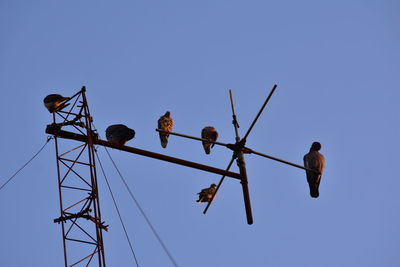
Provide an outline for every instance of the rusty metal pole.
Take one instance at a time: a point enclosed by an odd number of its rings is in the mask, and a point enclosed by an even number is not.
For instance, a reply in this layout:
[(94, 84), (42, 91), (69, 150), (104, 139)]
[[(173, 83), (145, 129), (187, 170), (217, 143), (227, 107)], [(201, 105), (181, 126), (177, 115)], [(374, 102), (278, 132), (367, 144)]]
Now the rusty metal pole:
[(247, 218), (247, 222), (249, 225), (253, 224), (253, 219), (251, 206), (249, 189), (248, 186), (248, 181), (246, 167), (243, 152), (239, 152), (238, 155), (237, 162), (242, 178), (240, 184), (241, 182), (242, 187), (244, 200), (246, 213)]
[[(59, 197), (60, 209), (60, 216), (63, 216), (63, 208), (61, 180), (61, 175), (59, 161), (59, 153), (57, 136), (54, 136), (55, 143), (56, 157), (57, 174), (58, 178)], [(63, 241), (64, 259), (65, 267), (68, 267), (67, 254), (66, 245), (65, 234), (65, 230), (64, 221), (62, 221), (61, 224)], [(56, 123), (56, 120), (55, 113), (53, 113), (53, 123)]]
[[(205, 171), (227, 176), (232, 178), (241, 179), (241, 175), (238, 173), (232, 172), (206, 165), (201, 164), (194, 162), (153, 152), (137, 148), (113, 143), (99, 139), (93, 139), (94, 144), (95, 144), (128, 152), (148, 157), (181, 165)], [(71, 132), (54, 129), (51, 124), (46, 129), (46, 133), (56, 135), (57, 137), (85, 142), (87, 141), (87, 137), (83, 135)]]
[[(94, 200), (93, 202), (95, 218), (101, 222), (101, 217), (98, 188), (96, 167), (95, 162), (94, 146), (93, 137), (93, 132), (91, 127), (92, 123), (92, 118), (90, 114), (85, 92), (86, 92), (86, 88), (84, 86), (82, 89), (83, 109), (84, 107), (86, 129), (87, 131), (88, 156), (90, 167), (91, 182), (93, 187)], [(98, 254), (99, 266), (106, 266), (105, 261), (105, 257), (102, 230), (97, 223), (96, 226), (97, 246)]]
[(251, 206), (250, 195), (248, 185), (248, 179), (247, 174), (244, 157), (243, 148), (245, 144), (245, 140), (241, 143), (240, 137), (238, 131), (239, 125), (237, 121), (234, 107), (234, 103), (233, 99), (232, 90), (229, 90), (231, 104), (233, 121), (232, 121), (235, 130), (237, 150), (233, 153), (237, 153), (237, 165), (238, 165), (241, 177), (241, 182), (244, 200), (247, 222), (249, 225), (253, 224), (253, 219)]

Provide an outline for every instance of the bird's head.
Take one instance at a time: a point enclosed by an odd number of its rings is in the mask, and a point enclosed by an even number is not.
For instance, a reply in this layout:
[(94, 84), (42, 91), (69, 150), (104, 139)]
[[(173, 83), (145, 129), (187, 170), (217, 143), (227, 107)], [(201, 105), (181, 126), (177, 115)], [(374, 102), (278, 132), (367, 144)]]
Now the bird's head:
[(215, 184), (211, 184), (210, 188), (211, 187), (212, 188), (216, 188), (218, 186)]
[(313, 142), (311, 148), (311, 150), (319, 151), (321, 148), (321, 144), (318, 142)]
[(166, 117), (170, 117), (170, 111), (167, 111), (164, 116)]

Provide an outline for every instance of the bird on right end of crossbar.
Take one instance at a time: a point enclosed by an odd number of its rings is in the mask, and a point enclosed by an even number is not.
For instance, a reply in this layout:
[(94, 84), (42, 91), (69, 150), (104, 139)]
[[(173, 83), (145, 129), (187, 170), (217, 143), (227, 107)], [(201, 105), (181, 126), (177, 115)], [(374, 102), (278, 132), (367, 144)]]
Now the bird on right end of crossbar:
[(304, 167), (312, 170), (306, 170), (307, 180), (309, 185), (310, 193), (311, 197), (315, 198), (319, 198), (319, 187), (323, 170), (325, 163), (325, 159), (323, 155), (319, 151), (321, 148), (321, 144), (318, 142), (313, 142), (309, 152), (303, 157), (304, 163)]

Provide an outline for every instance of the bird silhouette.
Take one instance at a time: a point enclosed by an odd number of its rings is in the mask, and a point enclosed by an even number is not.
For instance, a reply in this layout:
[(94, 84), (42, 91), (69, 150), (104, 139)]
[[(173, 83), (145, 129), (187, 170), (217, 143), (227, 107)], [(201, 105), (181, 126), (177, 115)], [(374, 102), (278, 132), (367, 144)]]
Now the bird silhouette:
[[(170, 115), (170, 113), (168, 110), (164, 115), (159, 118), (158, 123), (158, 129), (160, 129), (164, 131), (171, 132), (173, 128), (174, 124), (174, 122)], [(168, 133), (160, 132), (159, 133), (161, 144), (162, 147), (165, 148), (167, 147), (169, 134)]]
[(120, 145), (123, 145), (128, 141), (135, 137), (135, 131), (122, 124), (115, 124), (117, 125), (112, 125), (107, 128), (106, 131), (106, 137), (109, 142), (116, 143)]
[(314, 142), (311, 147), (309, 152), (303, 158), (305, 167), (315, 171), (306, 170), (307, 181), (309, 185), (310, 193), (311, 197), (315, 198), (319, 198), (319, 187), (322, 174), (324, 168), (325, 162), (324, 156), (318, 152), (321, 148), (321, 144), (318, 142)]
[[(215, 184), (211, 184), (209, 188), (202, 189), (198, 194), (199, 195), (199, 199), (196, 202), (200, 203), (205, 202), (209, 202), (217, 196), (215, 195), (217, 185)], [(212, 196), (214, 195), (214, 197)]]
[(45, 106), (51, 114), (52, 113), (53, 113), (60, 110), (66, 106), (67, 105), (64, 105), (66, 101), (70, 99), (70, 97), (63, 97), (62, 95), (56, 94), (50, 94), (45, 97), (43, 101)]
[[(210, 140), (215, 142), (218, 138), (218, 133), (214, 127), (210, 126), (207, 126), (203, 128), (201, 132), (201, 138), (204, 139)], [(202, 141), (202, 144), (206, 154), (210, 154), (211, 148), (213, 148), (215, 144), (213, 143)]]

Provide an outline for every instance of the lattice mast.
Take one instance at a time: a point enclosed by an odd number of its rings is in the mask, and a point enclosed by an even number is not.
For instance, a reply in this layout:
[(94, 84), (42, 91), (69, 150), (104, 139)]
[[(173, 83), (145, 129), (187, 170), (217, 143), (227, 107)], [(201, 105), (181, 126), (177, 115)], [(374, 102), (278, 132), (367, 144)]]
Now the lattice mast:
[[(53, 124), (47, 125), (46, 132), (54, 134), (56, 155), (60, 208), (60, 217), (55, 219), (54, 222), (61, 224), (63, 242), (65, 266), (74, 266), (81, 264), (87, 266), (96, 266), (105, 267), (105, 259), (102, 230), (107, 230), (107, 226), (102, 222), (101, 217), (99, 198), (97, 179), (94, 144), (93, 140), (97, 138), (97, 134), (92, 130), (92, 121), (85, 92), (85, 86), (79, 92), (70, 98), (59, 111), (53, 112)], [(69, 141), (57, 138), (62, 127), (70, 127), (76, 132), (86, 137), (84, 144)], [(67, 113), (65, 109), (72, 104)]]

